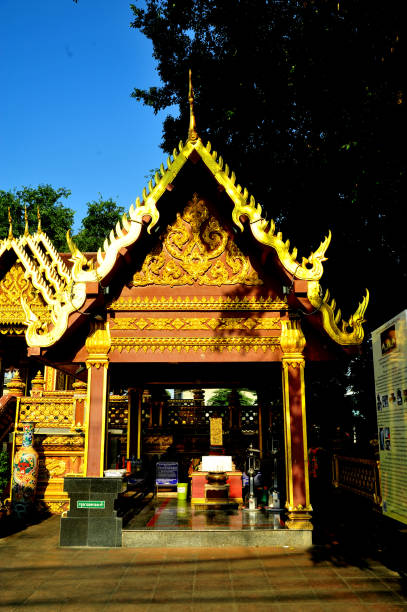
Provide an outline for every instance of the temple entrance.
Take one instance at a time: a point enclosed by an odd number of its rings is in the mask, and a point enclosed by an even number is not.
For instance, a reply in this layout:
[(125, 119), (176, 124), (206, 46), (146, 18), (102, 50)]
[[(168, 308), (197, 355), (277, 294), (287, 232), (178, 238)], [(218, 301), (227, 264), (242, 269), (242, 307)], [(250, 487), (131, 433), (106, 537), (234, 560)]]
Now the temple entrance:
[[(135, 385), (126, 389), (128, 377), (136, 378), (134, 369), (113, 368), (110, 385), (106, 450), (106, 470), (125, 469), (132, 472), (129, 479), (138, 502), (124, 526), (124, 543), (129, 537), (129, 545), (138, 545), (134, 540), (140, 531), (174, 531), (242, 529), (281, 529), (280, 514), (272, 511), (272, 495), (280, 500), (285, 500), (284, 440), (283, 424), (281, 376), (280, 368), (267, 365), (267, 374), (259, 364), (252, 368), (245, 366), (247, 379), (240, 364), (224, 364), (223, 371), (224, 378), (215, 382), (215, 371), (212, 367), (200, 368), (200, 381), (194, 380), (197, 369), (190, 364), (178, 364), (175, 384), (170, 383), (170, 374), (175, 371), (168, 365), (155, 368), (150, 364), (150, 373), (159, 370), (163, 382), (150, 383), (146, 372), (137, 367), (137, 376), (149, 383), (142, 386)], [(203, 464), (207, 457), (231, 458), (231, 465), (223, 490), (216, 486), (211, 490)], [(249, 484), (247, 459), (249, 447), (255, 448), (259, 460), (253, 482), (257, 514), (248, 515), (243, 508), (248, 506)], [(166, 467), (176, 471), (176, 481), (167, 482), (160, 480)], [(252, 388), (237, 384), (238, 379), (258, 382)], [(178, 483), (187, 484), (186, 494), (180, 496), (176, 489)], [(215, 420), (218, 428), (218, 439), (214, 440), (211, 426)], [(181, 371), (188, 380), (180, 383)]]
[(112, 393), (109, 398), (106, 469), (125, 467), (127, 459), (140, 460), (149, 465), (152, 461), (166, 457), (178, 458), (180, 470), (184, 475), (192, 463), (211, 450), (210, 429), (211, 419), (221, 420), (221, 442), (218, 446), (219, 452), (233, 456), (236, 465), (243, 469), (245, 450), (251, 445), (259, 450), (261, 458), (265, 460), (273, 452), (283, 447), (281, 401), (266, 399), (263, 393), (248, 389), (233, 388), (171, 388), (158, 385), (142, 389), (131, 389), (122, 393)]
[[(264, 392), (232, 387), (225, 388), (185, 387), (172, 388), (160, 385), (153, 385), (142, 390), (130, 389), (126, 397), (111, 395), (109, 405), (109, 426), (107, 432), (107, 468), (113, 469), (122, 466), (129, 470), (127, 495), (131, 498), (123, 526), (123, 546), (145, 545), (145, 531), (149, 534), (148, 546), (167, 544), (194, 545), (215, 537), (220, 541), (232, 532), (240, 543), (246, 542), (248, 532), (253, 543), (261, 542), (264, 537), (278, 537), (283, 526), (281, 513), (274, 502), (285, 498), (285, 484), (281, 401), (266, 401)], [(248, 470), (248, 452), (250, 447), (255, 448), (259, 460), (253, 475), (254, 511), (248, 511), (250, 492)], [(222, 474), (207, 471), (228, 469), (223, 481), (218, 482)], [(219, 427), (214, 440), (212, 426), (215, 421)], [(204, 466), (209, 461), (219, 464), (214, 467)], [(223, 461), (231, 463), (229, 467), (220, 467)], [(277, 394), (282, 388), (272, 390)]]
[[(149, 480), (153, 481), (156, 462), (170, 457), (178, 462), (180, 474), (184, 479), (197, 465), (203, 455), (212, 453), (232, 456), (236, 468), (244, 471), (245, 451), (250, 445), (259, 450), (265, 484), (278, 476), (273, 475), (275, 460), (278, 453), (279, 480), (284, 481), (284, 430), (282, 408), (283, 404), (280, 369), (271, 365), (255, 364), (227, 364), (213, 368), (211, 364), (198, 368), (192, 364), (180, 364), (175, 367), (150, 364), (148, 371), (159, 376), (162, 381), (152, 382), (148, 376), (146, 367), (113, 367), (110, 382), (105, 465), (106, 469), (122, 468), (127, 466), (127, 460), (136, 460), (148, 469)], [(215, 446), (211, 440), (211, 424), (215, 418), (220, 428), (220, 440)], [(245, 380), (257, 383), (251, 386), (243, 384)], [(223, 378), (219, 380), (219, 370), (222, 370)], [(186, 379), (182, 382), (180, 374)]]

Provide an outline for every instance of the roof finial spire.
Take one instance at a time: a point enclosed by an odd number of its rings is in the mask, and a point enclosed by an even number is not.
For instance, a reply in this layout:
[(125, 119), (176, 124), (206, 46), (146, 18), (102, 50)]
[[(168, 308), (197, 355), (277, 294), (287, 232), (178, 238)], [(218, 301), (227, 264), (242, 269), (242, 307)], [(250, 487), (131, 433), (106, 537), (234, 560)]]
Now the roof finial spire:
[(27, 208), (26, 204), (24, 208), (25, 228), (24, 235), (25, 237), (29, 236), (28, 219)]
[(41, 217), (40, 213), (39, 206), (37, 206), (37, 217), (38, 221), (37, 232), (39, 235), (42, 231), (41, 224)]
[(192, 142), (197, 141), (199, 137), (196, 128), (196, 123), (194, 111), (194, 93), (192, 85), (192, 72), (189, 68), (189, 91), (188, 98), (190, 109), (190, 120), (188, 134), (188, 140)]
[(8, 214), (9, 228), (8, 239), (11, 240), (13, 239), (13, 234), (12, 221), (10, 207), (8, 207)]

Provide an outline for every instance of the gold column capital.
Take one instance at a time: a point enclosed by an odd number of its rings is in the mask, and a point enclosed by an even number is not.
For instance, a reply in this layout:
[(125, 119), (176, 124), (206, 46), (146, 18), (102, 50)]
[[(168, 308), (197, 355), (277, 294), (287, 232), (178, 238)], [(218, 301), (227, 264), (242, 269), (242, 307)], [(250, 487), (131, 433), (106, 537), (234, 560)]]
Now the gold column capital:
[(109, 324), (102, 320), (95, 320), (92, 321), (92, 325), (90, 333), (86, 340), (86, 346), (89, 356), (86, 362), (87, 368), (94, 367), (98, 368), (103, 367), (107, 368), (109, 363), (108, 354), (111, 347), (111, 340)]
[(93, 357), (86, 360), (86, 365), (87, 369), (93, 368), (99, 369), (100, 367), (105, 368), (107, 369), (109, 365), (109, 360), (106, 358), (93, 358)]
[(283, 353), (283, 360), (286, 356), (292, 359), (295, 358), (299, 359), (303, 358), (302, 354), (306, 344), (306, 340), (301, 328), (301, 322), (297, 319), (281, 320), (281, 331), (280, 342)]
[(283, 369), (293, 368), (294, 369), (298, 367), (304, 369), (305, 364), (305, 360), (303, 356), (301, 354), (299, 355), (291, 355), (288, 357), (283, 357), (282, 360), (282, 365)]

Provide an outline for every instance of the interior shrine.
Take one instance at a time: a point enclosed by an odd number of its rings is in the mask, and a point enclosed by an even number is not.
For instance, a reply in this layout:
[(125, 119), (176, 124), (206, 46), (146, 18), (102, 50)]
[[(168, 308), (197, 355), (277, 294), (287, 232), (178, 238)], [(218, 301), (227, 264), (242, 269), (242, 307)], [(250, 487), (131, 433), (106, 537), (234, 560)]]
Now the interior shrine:
[[(247, 448), (257, 449), (265, 482), (277, 479), (285, 514), (284, 529), (312, 533), (312, 501), (309, 494), (305, 377), (307, 363), (336, 359), (341, 352), (357, 353), (363, 339), (363, 319), (368, 300), (367, 293), (349, 320), (343, 320), (339, 309), (320, 284), (331, 236), (330, 232), (309, 256), (301, 256), (264, 216), (262, 207), (239, 183), (223, 158), (198, 136), (193, 108), (193, 92), (190, 86), (190, 123), (187, 141), (179, 145), (109, 235), (97, 253), (82, 253), (68, 234), (69, 253), (58, 253), (40, 225), (33, 234), (27, 224), (23, 236), (14, 236), (11, 218), (8, 238), (0, 241), (0, 350), (4, 388), (0, 404), (0, 439), (8, 448), (12, 459), (22, 444), (24, 423), (34, 423), (34, 444), (40, 459), (35, 503), (57, 514), (73, 508), (74, 480), (89, 483), (109, 480), (105, 471), (122, 469), (129, 474), (141, 473), (155, 493), (171, 493), (171, 484), (159, 491), (156, 482), (157, 461), (178, 464), (178, 481), (189, 483), (192, 504), (202, 504), (217, 499), (206, 473), (203, 468), (207, 457), (231, 458), (222, 486), (228, 500), (240, 507), (246, 503), (242, 475), (246, 470)], [(226, 389), (225, 401), (219, 406), (208, 401), (214, 389)], [(250, 389), (251, 402), (244, 406), (239, 389)]]

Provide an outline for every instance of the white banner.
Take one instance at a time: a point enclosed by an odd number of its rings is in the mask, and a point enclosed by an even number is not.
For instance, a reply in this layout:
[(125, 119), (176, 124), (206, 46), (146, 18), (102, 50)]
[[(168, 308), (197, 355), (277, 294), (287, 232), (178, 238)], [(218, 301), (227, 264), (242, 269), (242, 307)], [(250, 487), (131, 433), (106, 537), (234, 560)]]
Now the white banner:
[(379, 446), (381, 474), (381, 490), (383, 501), (383, 514), (407, 524), (407, 310), (405, 310), (372, 333), (372, 342)]

